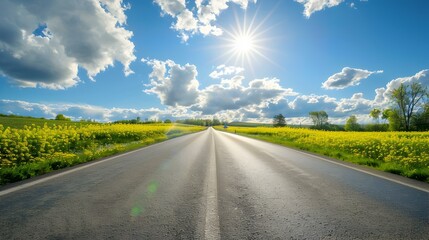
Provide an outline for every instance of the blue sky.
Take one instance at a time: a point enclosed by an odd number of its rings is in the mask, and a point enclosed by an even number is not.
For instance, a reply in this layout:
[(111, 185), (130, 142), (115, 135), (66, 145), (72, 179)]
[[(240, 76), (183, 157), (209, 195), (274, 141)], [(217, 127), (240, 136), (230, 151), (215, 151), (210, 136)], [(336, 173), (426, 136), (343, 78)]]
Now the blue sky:
[(52, 118), (60, 112), (74, 119), (94, 119), (100, 121), (111, 121), (135, 117), (165, 119), (194, 118), (217, 118), (229, 121), (270, 121), (273, 115), (281, 113), (287, 117), (289, 123), (308, 122), (308, 111), (327, 110), (332, 123), (342, 123), (351, 115), (356, 115), (361, 122), (369, 122), (368, 112), (373, 108), (388, 108), (390, 103), (389, 91), (402, 82), (418, 82), (429, 86), (429, 14), (429, 2), (424, 0), (257, 0), (162, 0), (132, 1), (110, 0), (48, 1), (3, 0), (0, 5), (0, 113)]

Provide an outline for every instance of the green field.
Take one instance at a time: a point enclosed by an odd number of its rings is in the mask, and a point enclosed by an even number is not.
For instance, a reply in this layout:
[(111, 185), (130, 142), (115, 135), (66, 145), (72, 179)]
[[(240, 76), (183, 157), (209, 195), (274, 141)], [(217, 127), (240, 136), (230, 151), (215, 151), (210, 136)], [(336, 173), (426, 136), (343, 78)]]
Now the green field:
[(3, 125), (3, 127), (19, 128), (20, 129), (24, 128), (24, 126), (29, 126), (33, 125), (42, 127), (46, 124), (48, 125), (47, 126), (51, 127), (55, 125), (76, 125), (78, 126), (92, 124), (97, 124), (99, 123), (84, 122), (62, 121), (58, 120), (44, 119), (39, 118), (23, 117), (18, 117), (0, 116), (0, 125)]

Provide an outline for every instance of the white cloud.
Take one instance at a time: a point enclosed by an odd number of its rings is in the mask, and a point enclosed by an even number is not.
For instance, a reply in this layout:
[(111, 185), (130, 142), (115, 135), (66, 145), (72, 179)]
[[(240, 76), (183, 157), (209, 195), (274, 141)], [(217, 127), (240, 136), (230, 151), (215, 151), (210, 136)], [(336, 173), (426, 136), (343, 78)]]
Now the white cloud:
[(265, 108), (261, 109), (265, 118), (270, 119), (275, 115), (281, 113), (292, 122), (295, 123), (310, 124), (311, 120), (308, 118), (309, 112), (316, 111), (327, 111), (331, 123), (340, 123), (344, 124), (345, 120), (351, 115), (362, 116), (368, 115), (370, 111), (374, 106), (374, 101), (364, 98), (362, 93), (356, 93), (350, 98), (337, 99), (326, 95), (317, 95), (313, 94), (309, 95), (300, 95), (291, 100), (283, 99), (275, 103), (271, 103)]
[(155, 60), (144, 60), (148, 65), (152, 67), (152, 72), (150, 75), (150, 84), (148, 84), (151, 88), (144, 90), (147, 93), (156, 94), (164, 105), (171, 106), (190, 106), (198, 102), (199, 92), (198, 88), (199, 84), (196, 78), (198, 73), (195, 65), (186, 64), (184, 67), (170, 60), (165, 61)]
[(363, 97), (363, 93), (355, 93), (350, 99), (342, 98), (337, 104), (337, 106), (334, 111), (337, 112), (350, 115), (355, 114), (369, 114), (374, 105), (374, 101), (366, 99)]
[(122, 0), (91, 0), (59, 1), (37, 0), (30, 1), (20, 0), (1, 0), (0, 9), (8, 9), (0, 14), (0, 74), (8, 77), (12, 83), (25, 87), (41, 87), (55, 89), (64, 89), (75, 85), (80, 81), (77, 74), (79, 67), (85, 69), (91, 79), (117, 61), (123, 63), (125, 76), (131, 74), (130, 63), (135, 60), (134, 51), (134, 45), (130, 40), (133, 33), (125, 29), (126, 17), (124, 11), (130, 7), (122, 4)]
[(244, 72), (244, 68), (240, 67), (232, 66), (227, 66), (223, 64), (218, 66), (217, 66), (215, 70), (209, 74), (210, 77), (214, 79), (216, 79), (226, 77), (228, 76), (241, 74)]
[(308, 113), (312, 111), (325, 111), (331, 115), (335, 112), (331, 111), (337, 106), (337, 99), (333, 98), (326, 95), (316, 95), (312, 94), (310, 95), (303, 95), (297, 96), (294, 100), (289, 103), (289, 107), (291, 108), (291, 113), (293, 117), (308, 116)]
[(401, 83), (411, 84), (416, 82), (421, 84), (425, 87), (429, 87), (429, 69), (427, 69), (419, 72), (412, 76), (399, 78), (392, 80), (386, 84), (386, 87), (376, 89), (376, 93), (375, 102), (381, 107), (387, 107), (389, 104), (391, 100), (390, 95), (394, 89), (398, 88), (399, 87)]
[(292, 89), (280, 87), (280, 81), (275, 78), (270, 78), (256, 79), (249, 82), (247, 86), (243, 85), (244, 76), (235, 76), (230, 79), (223, 79), (220, 84), (214, 84), (209, 86), (201, 91), (201, 101), (199, 105), (192, 108), (193, 110), (202, 111), (203, 114), (214, 114), (221, 111), (228, 110), (232, 110), (247, 109), (257, 107), (263, 107), (272, 102), (276, 102), (285, 97), (286, 96), (292, 96), (297, 94)]
[(326, 89), (343, 89), (351, 86), (355, 86), (360, 84), (360, 81), (367, 78), (373, 74), (381, 73), (383, 72), (382, 70), (376, 71), (370, 71), (366, 70), (347, 67), (346, 67), (342, 69), (342, 71), (331, 76), (322, 84), (322, 87)]
[(295, 0), (295, 1), (304, 5), (304, 10), (303, 14), (308, 18), (315, 12), (320, 11), (326, 8), (328, 8), (335, 7), (345, 1), (343, 0)]
[(187, 9), (185, 9), (178, 15), (177, 16), (177, 21), (174, 27), (177, 30), (189, 31), (192, 33), (196, 31), (198, 25), (198, 21), (193, 17), (193, 13)]
[(191, 36), (197, 33), (201, 33), (205, 36), (210, 35), (218, 36), (223, 34), (222, 29), (216, 26), (215, 23), (220, 13), (229, 8), (228, 4), (232, 3), (240, 5), (242, 9), (247, 9), (249, 2), (256, 2), (256, 0), (195, 0), (195, 8), (190, 8), (186, 6), (185, 0), (154, 0), (160, 7), (162, 11), (162, 15), (166, 14), (172, 17), (176, 20), (172, 25), (172, 28), (178, 31), (182, 41), (186, 42), (189, 38)]
[(161, 8), (163, 14), (167, 14), (173, 17), (177, 16), (177, 15), (185, 9), (186, 9), (185, 4), (186, 6), (185, 0), (155, 0), (155, 1)]

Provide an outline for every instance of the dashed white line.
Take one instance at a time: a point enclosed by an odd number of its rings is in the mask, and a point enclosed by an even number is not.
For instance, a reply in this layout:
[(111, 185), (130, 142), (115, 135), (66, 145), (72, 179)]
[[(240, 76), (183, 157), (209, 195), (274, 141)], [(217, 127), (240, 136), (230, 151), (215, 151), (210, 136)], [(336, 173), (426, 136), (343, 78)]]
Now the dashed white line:
[(205, 221), (204, 234), (205, 239), (211, 240), (215, 240), (220, 239), (220, 234), (219, 219), (218, 210), (217, 187), (216, 159), (215, 147), (213, 129), (209, 129), (212, 139), (211, 151), (209, 152), (208, 156), (210, 156), (208, 173), (207, 180), (207, 193), (206, 212)]

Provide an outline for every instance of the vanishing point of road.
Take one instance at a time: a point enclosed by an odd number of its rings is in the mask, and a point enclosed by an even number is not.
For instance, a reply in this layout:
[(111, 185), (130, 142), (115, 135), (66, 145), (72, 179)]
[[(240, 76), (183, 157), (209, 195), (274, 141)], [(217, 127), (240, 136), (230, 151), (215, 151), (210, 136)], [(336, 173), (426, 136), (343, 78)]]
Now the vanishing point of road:
[(20, 183), (0, 188), (0, 239), (429, 239), (429, 188), (427, 184), (306, 153), (268, 143), (210, 129), (205, 131), (180, 137), (127, 153), (82, 165)]

